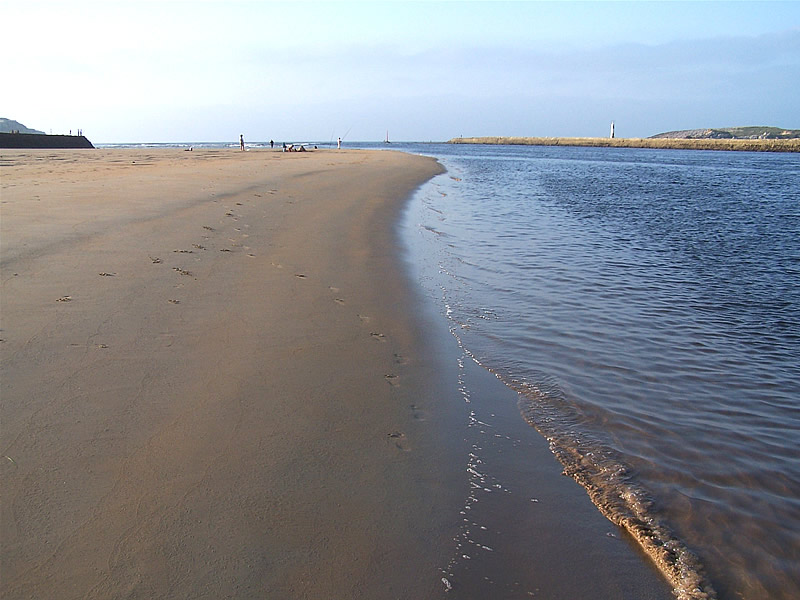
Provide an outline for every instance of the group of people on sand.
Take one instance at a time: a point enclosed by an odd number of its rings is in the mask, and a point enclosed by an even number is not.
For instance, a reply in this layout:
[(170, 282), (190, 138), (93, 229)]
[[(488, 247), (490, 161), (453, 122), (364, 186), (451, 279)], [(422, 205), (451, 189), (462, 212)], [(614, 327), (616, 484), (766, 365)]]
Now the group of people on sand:
[[(301, 145), (289, 144), (288, 147), (285, 141), (282, 145), (282, 152), (307, 152), (305, 145)], [(243, 134), (240, 134), (240, 150), (245, 152), (245, 144)], [(274, 141), (270, 140), (269, 144), (271, 149), (274, 148)], [(341, 147), (341, 137), (339, 140), (338, 146)], [(313, 149), (317, 149), (316, 144)]]
[[(290, 144), (287, 146), (284, 142), (283, 147), (283, 152), (306, 152), (306, 149), (304, 145), (300, 145), (296, 146), (294, 144)], [(315, 145), (315, 149), (317, 148)]]

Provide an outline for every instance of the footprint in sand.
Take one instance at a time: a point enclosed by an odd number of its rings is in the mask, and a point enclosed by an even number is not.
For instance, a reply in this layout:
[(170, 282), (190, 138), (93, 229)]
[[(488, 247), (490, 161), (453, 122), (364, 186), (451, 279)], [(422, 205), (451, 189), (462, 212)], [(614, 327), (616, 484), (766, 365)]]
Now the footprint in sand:
[(399, 378), (397, 375), (391, 374), (386, 374), (385, 378), (389, 384), (393, 387), (395, 387), (399, 386)]
[(188, 276), (192, 276), (192, 274), (190, 271), (182, 269), (177, 267), (173, 267), (173, 270), (181, 274), (182, 275)]
[(363, 323), (367, 323), (370, 321), (370, 317), (359, 314), (358, 313), (358, 317)]
[(426, 420), (426, 416), (424, 411), (419, 408), (416, 404), (411, 404), (410, 406), (412, 417), (416, 420), (422, 421)]
[(295, 273), (295, 277), (302, 279), (304, 279), (308, 277), (304, 274), (299, 273)]
[(174, 299), (170, 299), (167, 301), (173, 304), (180, 304), (180, 300)]
[(199, 244), (192, 244), (193, 247), (200, 250), (204, 250), (208, 249), (204, 246)]
[(374, 339), (381, 342), (386, 342), (385, 334), (373, 332), (369, 335)]
[(158, 257), (149, 257), (151, 260), (153, 264), (161, 264), (163, 260)]
[(388, 439), (393, 442), (395, 446), (401, 450), (406, 451), (410, 451), (410, 447), (406, 436), (403, 432), (394, 431), (388, 434)]
[(216, 230), (212, 227), (208, 226), (203, 226), (203, 228), (209, 231), (214, 231)]
[(72, 300), (71, 296), (62, 296), (55, 301), (60, 302), (68, 302), (72, 301)]
[(116, 276), (116, 273), (101, 272), (99, 275), (105, 277), (111, 277)]
[[(329, 286), (329, 290), (335, 294), (339, 292), (341, 290), (338, 288), (333, 286)], [(337, 297), (338, 298), (334, 298), (335, 302), (340, 305), (344, 305), (345, 304), (345, 300)]]
[(408, 364), (408, 359), (398, 353), (394, 353), (394, 360), (395, 364), (402, 365)]

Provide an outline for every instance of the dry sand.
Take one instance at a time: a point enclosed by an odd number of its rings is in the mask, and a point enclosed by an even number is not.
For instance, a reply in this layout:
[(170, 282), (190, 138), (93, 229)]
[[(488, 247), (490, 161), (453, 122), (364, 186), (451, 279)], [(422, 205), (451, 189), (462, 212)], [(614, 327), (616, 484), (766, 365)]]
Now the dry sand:
[[(5, 151), (0, 155), (2, 304), (2, 445), (0, 449), (2, 598), (428, 598), (446, 595), (442, 568), (465, 561), (455, 543), (464, 527), (464, 500), (469, 492), (466, 427), (446, 401), (454, 392), (441, 382), (439, 346), (428, 342), (392, 238), (399, 210), (413, 189), (442, 170), (435, 160), (391, 152), (325, 151), (305, 153), (155, 150)], [(494, 597), (534, 594), (533, 582), (520, 592), (510, 580), (539, 579), (542, 588), (586, 590), (586, 598), (621, 597), (633, 588), (638, 597), (665, 598), (664, 585), (629, 546), (604, 534), (611, 529), (573, 482), (562, 477), (541, 439), (542, 466), (509, 462), (517, 476), (538, 478), (540, 498), (556, 498), (534, 523), (529, 553), (512, 536), (508, 548), (520, 563)], [(492, 597), (488, 594), (455, 582), (450, 597)], [(478, 562), (464, 581), (489, 582)], [(494, 524), (521, 524), (515, 514), (500, 514)], [(497, 579), (512, 567), (484, 563)], [(538, 434), (512, 417), (519, 436)]]
[(309, 153), (303, 154), (157, 151), (3, 153), (2, 197), (3, 359), (2, 417), (3, 489), (2, 553), (3, 596), (47, 598), (178, 597), (256, 597), (269, 589), (279, 597), (353, 596), (376, 569), (409, 547), (408, 528), (384, 532), (385, 524), (404, 520), (389, 500), (402, 480), (416, 425), (407, 404), (397, 397), (414, 356), (410, 325), (401, 311), (404, 293), (389, 250), (382, 255), (369, 251), (376, 237), (388, 235), (398, 200), (440, 168), (433, 160), (390, 153)]

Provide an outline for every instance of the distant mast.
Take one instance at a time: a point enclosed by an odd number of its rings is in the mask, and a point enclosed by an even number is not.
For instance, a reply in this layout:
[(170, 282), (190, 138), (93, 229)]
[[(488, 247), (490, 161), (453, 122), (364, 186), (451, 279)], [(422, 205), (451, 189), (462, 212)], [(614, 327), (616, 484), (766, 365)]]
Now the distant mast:
[(613, 121), (611, 123), (610, 133), (610, 137), (612, 140), (615, 136), (615, 125)]
[(388, 134), (388, 130), (387, 129), (386, 134), (385, 143), (388, 144), (390, 143)]

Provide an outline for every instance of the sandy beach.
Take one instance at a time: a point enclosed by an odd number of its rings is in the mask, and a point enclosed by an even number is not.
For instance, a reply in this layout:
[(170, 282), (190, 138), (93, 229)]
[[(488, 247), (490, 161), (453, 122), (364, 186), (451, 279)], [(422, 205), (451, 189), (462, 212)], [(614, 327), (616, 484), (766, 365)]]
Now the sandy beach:
[[(541, 465), (507, 461), (510, 477), (531, 480), (538, 518), (520, 518), (513, 503), (486, 517), (491, 527), (508, 528), (507, 562), (476, 561), (460, 580), (442, 582), (449, 563), (467, 553), (456, 547), (468, 494), (466, 416), (455, 385), (448, 384), (449, 341), (432, 336), (398, 254), (395, 224), (409, 194), (443, 169), (434, 159), (391, 152), (321, 150), (307, 153), (111, 149), (1, 152), (2, 446), (0, 453), (2, 598), (366, 598), (499, 597), (669, 598), (668, 587), (629, 542), (594, 509), (582, 489), (562, 475), (544, 440), (514, 414), (513, 394), (486, 372), (472, 374), (489, 396), (511, 394), (508, 428), (525, 443), (540, 447)], [(502, 576), (510, 578), (503, 586), (475, 591)], [(523, 509), (531, 509), (533, 491), (522, 491)], [(520, 548), (525, 535), (532, 549)]]

